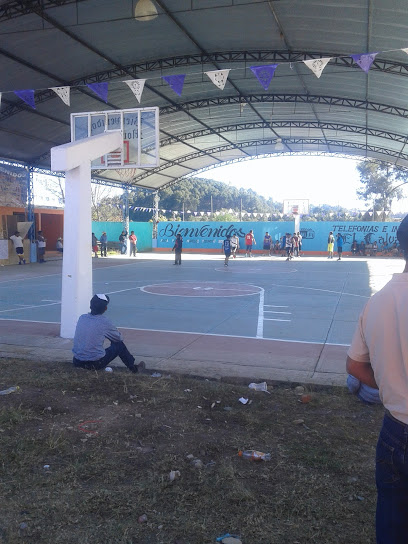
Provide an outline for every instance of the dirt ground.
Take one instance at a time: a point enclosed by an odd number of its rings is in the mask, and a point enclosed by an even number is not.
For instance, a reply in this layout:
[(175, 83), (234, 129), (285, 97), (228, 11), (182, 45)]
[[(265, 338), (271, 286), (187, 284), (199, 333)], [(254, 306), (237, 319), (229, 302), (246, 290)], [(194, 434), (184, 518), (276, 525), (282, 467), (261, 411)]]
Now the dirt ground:
[[(0, 543), (145, 544), (206, 544), (227, 533), (239, 535), (243, 544), (374, 543), (375, 484), (374, 479), (375, 445), (383, 414), (382, 407), (365, 405), (342, 388), (306, 388), (307, 402), (303, 402), (296, 384), (267, 384), (270, 394), (249, 389), (247, 383), (231, 383), (174, 376), (133, 375), (125, 370), (98, 373), (74, 368), (69, 364), (54, 364), (2, 359), (1, 364), (0, 390), (19, 385), (19, 391), (0, 397)], [(254, 449), (271, 453), (271, 461), (258, 463), (238, 457), (239, 449)], [(250, 400), (246, 405), (239, 403), (240, 396)], [(175, 471), (175, 480), (170, 480), (170, 471)]]

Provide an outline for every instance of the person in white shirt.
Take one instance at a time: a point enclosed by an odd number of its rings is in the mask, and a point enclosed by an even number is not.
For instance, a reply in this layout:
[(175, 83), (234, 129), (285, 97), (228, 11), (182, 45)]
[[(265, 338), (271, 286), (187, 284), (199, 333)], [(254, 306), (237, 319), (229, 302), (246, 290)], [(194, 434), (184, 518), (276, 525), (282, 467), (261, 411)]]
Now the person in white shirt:
[(44, 257), (45, 256), (46, 240), (41, 230), (39, 230), (37, 236), (38, 255), (39, 259), (39, 263), (43, 263), (45, 262)]
[(14, 246), (17, 255), (19, 259), (18, 265), (26, 264), (26, 260), (24, 258), (24, 249), (22, 237), (21, 237), (19, 232), (15, 230), (14, 236), (13, 234), (10, 238)]
[(233, 258), (236, 258), (236, 253), (239, 247), (239, 237), (235, 234), (231, 237), (230, 241), (231, 245), (231, 250)]
[(349, 349), (346, 366), (347, 372), (371, 388), (378, 388), (380, 397), (385, 409), (385, 414), (377, 445), (376, 458), (377, 509), (376, 516), (377, 544), (406, 544), (408, 536), (408, 354), (408, 215), (401, 223), (397, 232), (397, 237), (404, 252), (405, 266), (403, 273), (393, 274), (392, 279), (368, 301), (359, 318), (359, 322)]

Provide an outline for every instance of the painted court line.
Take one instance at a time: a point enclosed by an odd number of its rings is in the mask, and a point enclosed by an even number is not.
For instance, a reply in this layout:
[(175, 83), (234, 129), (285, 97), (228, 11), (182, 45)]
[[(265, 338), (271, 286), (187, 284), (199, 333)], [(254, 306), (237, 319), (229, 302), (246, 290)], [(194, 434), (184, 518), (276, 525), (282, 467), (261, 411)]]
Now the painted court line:
[[(61, 303), (59, 302), (55, 302), (53, 303), (46, 304), (40, 305), (35, 305), (27, 306), (23, 309), (41, 308), (48, 306), (59, 304)], [(0, 313), (3, 313), (17, 311), (22, 309), (21, 307), (17, 307), (19, 308), (15, 308), (4, 310), (0, 310)]]
[(288, 319), (269, 318), (265, 318), (265, 320), (273, 321), (290, 322), (292, 321)]
[(265, 310), (265, 313), (283, 314), (291, 315), (292, 313), (293, 312), (277, 311), (269, 310)]
[(363, 298), (367, 299), (371, 298), (371, 296), (367, 296), (349, 293), (347, 292), (337, 291), (325, 289), (307, 287), (301, 286), (288, 285), (274, 284), (270, 284), (276, 287), (282, 287), (294, 289), (299, 289), (315, 291), (325, 292), (338, 295), (345, 295), (355, 297)]
[[(134, 331), (177, 334), (192, 335), (199, 337), (206, 336), (236, 338), (251, 340), (255, 340), (255, 336), (237, 335), (229, 335), (212, 333), (198, 332), (185, 331), (169, 330), (149, 329), (121, 326), (118, 329)], [(309, 345), (349, 347), (351, 344), (337, 343), (332, 343), (321, 341), (320, 342), (303, 340), (297, 340), (277, 338), (262, 338), (263, 341), (268, 342), (275, 342), (297, 344), (307, 344)], [(19, 321), (27, 323), (36, 323), (55, 324), (60, 325), (60, 322), (54, 321), (56, 322), (20, 319), (10, 318), (6, 318), (0, 317), (0, 321)], [(67, 341), (67, 339), (61, 339), (61, 341)]]

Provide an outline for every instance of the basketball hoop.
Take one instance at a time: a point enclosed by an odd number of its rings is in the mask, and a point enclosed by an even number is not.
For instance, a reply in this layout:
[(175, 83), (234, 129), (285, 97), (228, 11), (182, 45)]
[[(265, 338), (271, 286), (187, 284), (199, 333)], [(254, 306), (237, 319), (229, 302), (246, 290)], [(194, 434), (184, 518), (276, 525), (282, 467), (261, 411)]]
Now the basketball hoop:
[(292, 216), (307, 215), (309, 212), (309, 199), (283, 199), (283, 213), (286, 215), (294, 215)]

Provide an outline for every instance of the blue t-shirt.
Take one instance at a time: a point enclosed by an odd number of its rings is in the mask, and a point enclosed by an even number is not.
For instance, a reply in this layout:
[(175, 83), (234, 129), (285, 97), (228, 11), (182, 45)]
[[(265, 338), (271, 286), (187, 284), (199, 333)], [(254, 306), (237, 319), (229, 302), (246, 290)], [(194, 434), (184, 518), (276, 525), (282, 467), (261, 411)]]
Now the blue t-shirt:
[(223, 246), (224, 252), (230, 252), (231, 250), (231, 244), (229, 239), (225, 239), (223, 242)]
[(343, 246), (343, 239), (341, 235), (337, 237), (337, 247), (342, 248)]

